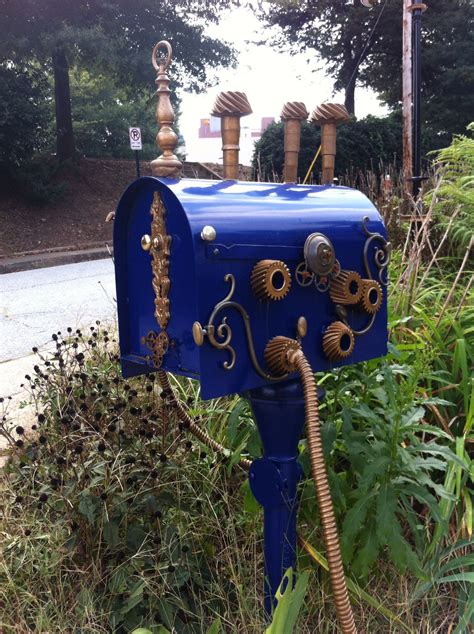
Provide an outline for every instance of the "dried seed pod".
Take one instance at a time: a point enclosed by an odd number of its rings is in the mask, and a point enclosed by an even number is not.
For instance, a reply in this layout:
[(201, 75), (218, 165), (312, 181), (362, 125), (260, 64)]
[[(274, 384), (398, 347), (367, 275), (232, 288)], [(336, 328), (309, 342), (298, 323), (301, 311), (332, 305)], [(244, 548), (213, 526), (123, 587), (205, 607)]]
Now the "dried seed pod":
[(355, 343), (354, 335), (351, 329), (342, 322), (336, 321), (331, 324), (326, 330), (323, 336), (323, 349), (326, 356), (330, 361), (338, 361), (346, 358), (352, 354)]
[(350, 305), (358, 303), (361, 298), (363, 285), (362, 283), (362, 279), (358, 273), (354, 271), (349, 271), (343, 270), (331, 281), (330, 290), (330, 297), (334, 303), (345, 305)]
[(253, 292), (260, 300), (281, 300), (288, 294), (291, 284), (291, 277), (289, 269), (284, 262), (276, 260), (262, 260), (253, 267), (250, 281)]
[(363, 310), (370, 314), (375, 314), (381, 307), (383, 299), (383, 294), (381, 285), (377, 281), (368, 279), (362, 279), (362, 291), (360, 301), (359, 303)]

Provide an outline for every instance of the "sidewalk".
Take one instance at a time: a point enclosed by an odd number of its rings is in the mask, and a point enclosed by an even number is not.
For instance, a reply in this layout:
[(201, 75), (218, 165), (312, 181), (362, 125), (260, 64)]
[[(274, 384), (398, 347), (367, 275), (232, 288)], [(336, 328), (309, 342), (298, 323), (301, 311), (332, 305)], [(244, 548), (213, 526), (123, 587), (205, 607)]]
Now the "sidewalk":
[[(34, 412), (32, 408), (23, 406), (29, 395), (20, 385), (25, 382), (25, 374), (31, 374), (37, 359), (32, 352), (33, 345), (44, 351), (52, 348), (51, 335), (59, 330), (65, 334), (67, 328), (88, 327), (98, 319), (105, 324), (114, 323), (116, 311), (114, 274), (112, 259), (105, 259), (27, 271), (11, 273), (0, 275), (0, 397), (13, 397), (8, 406), (8, 419), (28, 429), (34, 421)], [(0, 454), (6, 442), (0, 437)]]

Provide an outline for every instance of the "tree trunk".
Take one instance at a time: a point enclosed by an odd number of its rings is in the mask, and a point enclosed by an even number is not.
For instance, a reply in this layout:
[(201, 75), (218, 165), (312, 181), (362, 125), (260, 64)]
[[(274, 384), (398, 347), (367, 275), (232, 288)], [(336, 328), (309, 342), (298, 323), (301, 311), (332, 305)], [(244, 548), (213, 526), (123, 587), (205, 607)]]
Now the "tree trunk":
[(60, 163), (75, 156), (75, 145), (72, 122), (72, 118), (70, 94), (69, 69), (67, 58), (64, 49), (58, 48), (53, 53), (52, 58), (54, 77), (55, 106), (56, 122), (57, 156)]
[(355, 115), (355, 93), (356, 81), (357, 73), (355, 73), (349, 84), (347, 86), (345, 90), (345, 100), (344, 104), (350, 115)]

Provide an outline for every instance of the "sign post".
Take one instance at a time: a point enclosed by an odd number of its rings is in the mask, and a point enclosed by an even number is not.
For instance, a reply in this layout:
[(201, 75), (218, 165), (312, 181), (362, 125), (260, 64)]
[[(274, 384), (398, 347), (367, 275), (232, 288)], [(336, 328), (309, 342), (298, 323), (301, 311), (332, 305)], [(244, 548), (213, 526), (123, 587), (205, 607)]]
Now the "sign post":
[(135, 153), (136, 168), (137, 178), (140, 178), (140, 169), (139, 156), (138, 151), (142, 150), (142, 146), (141, 129), (138, 127), (129, 127), (129, 136), (131, 151), (132, 149)]

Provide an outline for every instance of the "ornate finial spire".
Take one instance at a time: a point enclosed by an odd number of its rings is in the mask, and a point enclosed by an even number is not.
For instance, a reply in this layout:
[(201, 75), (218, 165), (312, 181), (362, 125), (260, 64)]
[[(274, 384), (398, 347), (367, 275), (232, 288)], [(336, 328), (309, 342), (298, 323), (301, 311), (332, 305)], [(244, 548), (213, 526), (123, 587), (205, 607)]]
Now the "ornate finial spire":
[(304, 103), (300, 102), (286, 102), (283, 107), (281, 114), (281, 118), (284, 122), (284, 150), (285, 154), (284, 171), (284, 183), (297, 182), (298, 160), (300, 148), (301, 128), (301, 122), (307, 119), (308, 113)]
[[(157, 122), (160, 127), (156, 139), (157, 145), (163, 153), (151, 162), (152, 175), (163, 177), (179, 178), (182, 167), (182, 163), (173, 153), (177, 145), (178, 137), (172, 128), (175, 118), (174, 112), (169, 97), (170, 93), (169, 86), (170, 81), (166, 71), (171, 61), (172, 55), (172, 48), (168, 41), (163, 40), (157, 43), (153, 49), (152, 56), (152, 63), (157, 73), (156, 79), (158, 100), (156, 111), (156, 118)], [(166, 55), (158, 59), (157, 54), (160, 48), (166, 49)]]
[(217, 96), (211, 115), (221, 118), (221, 128), (224, 170), (224, 179), (238, 179), (239, 156), (240, 122), (240, 118), (253, 113), (245, 93), (237, 91), (230, 91), (228, 92), (222, 92)]

